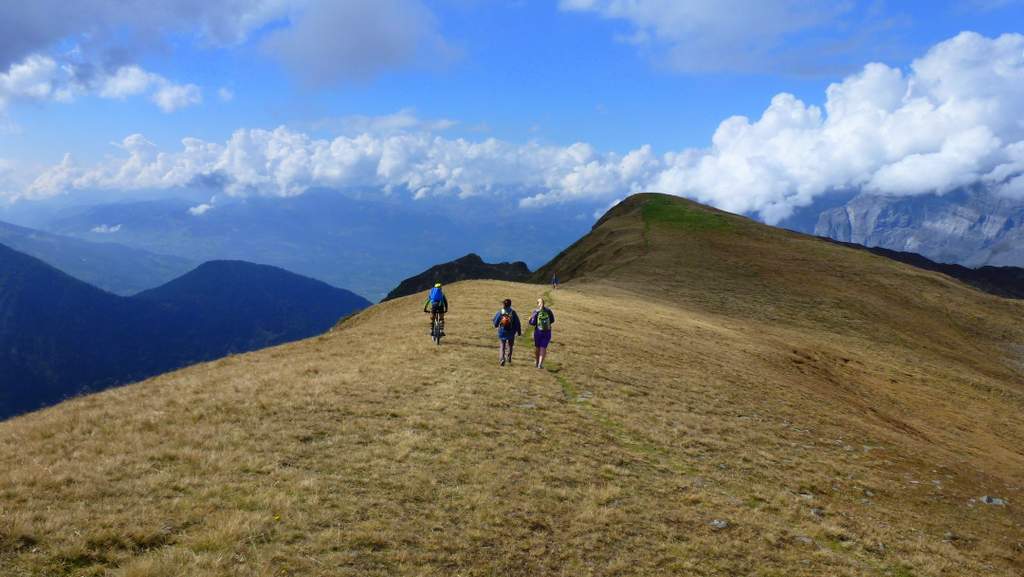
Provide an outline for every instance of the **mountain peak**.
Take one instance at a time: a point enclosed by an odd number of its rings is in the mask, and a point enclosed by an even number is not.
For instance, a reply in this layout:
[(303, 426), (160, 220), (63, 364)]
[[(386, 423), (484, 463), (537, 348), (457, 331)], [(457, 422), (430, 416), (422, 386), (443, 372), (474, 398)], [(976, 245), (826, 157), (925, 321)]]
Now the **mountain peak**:
[(531, 273), (526, 263), (519, 261), (515, 262), (487, 263), (478, 255), (474, 253), (470, 253), (462, 257), (449, 262), (433, 266), (419, 274), (404, 280), (384, 298), (381, 302), (429, 290), (437, 281), (446, 284), (460, 281), (486, 279), (512, 281), (525, 281), (530, 277)]
[(131, 298), (112, 295), (72, 277), (39, 260), (0, 244), (0, 419), (44, 406), (89, 390), (97, 390), (132, 381), (197, 362), (320, 334), (335, 324), (338, 319), (371, 304), (357, 295), (274, 267), (236, 261), (208, 262), (182, 277)]

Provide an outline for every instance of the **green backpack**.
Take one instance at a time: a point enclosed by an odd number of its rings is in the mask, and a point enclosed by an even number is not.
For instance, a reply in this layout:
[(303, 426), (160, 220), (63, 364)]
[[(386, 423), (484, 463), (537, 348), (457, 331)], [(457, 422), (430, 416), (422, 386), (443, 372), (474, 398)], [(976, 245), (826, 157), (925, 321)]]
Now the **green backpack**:
[(545, 309), (541, 309), (537, 314), (536, 325), (537, 330), (543, 331), (547, 331), (551, 330), (551, 317), (549, 313)]

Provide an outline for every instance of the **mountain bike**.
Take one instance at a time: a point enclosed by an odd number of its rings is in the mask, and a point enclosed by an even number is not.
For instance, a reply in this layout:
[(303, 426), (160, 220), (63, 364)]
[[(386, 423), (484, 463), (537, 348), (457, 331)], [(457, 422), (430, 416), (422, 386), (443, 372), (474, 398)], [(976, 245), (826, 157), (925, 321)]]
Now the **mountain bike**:
[(432, 323), (431, 336), (433, 341), (436, 345), (440, 345), (441, 339), (444, 335), (444, 322), (439, 314), (434, 313), (432, 316)]

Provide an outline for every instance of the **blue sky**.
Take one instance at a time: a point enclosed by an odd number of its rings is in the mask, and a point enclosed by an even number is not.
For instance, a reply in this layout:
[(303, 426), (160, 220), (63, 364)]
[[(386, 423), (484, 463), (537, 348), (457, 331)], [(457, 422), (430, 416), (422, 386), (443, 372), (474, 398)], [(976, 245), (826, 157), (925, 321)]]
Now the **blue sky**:
[[(1, 23), (0, 67), (11, 78), (15, 67), (34, 55), (93, 73), (89, 80), (69, 80), (53, 72), (46, 91), (0, 84), (0, 167), (7, 166), (6, 194), (12, 197), (69, 153), (82, 171), (128, 150), (112, 145), (138, 133), (153, 151), (177, 152), (184, 137), (224, 145), (237, 130), (286, 128), (305, 137), (327, 141), (363, 130), (424, 134), (479, 143), (491, 138), (511, 146), (546, 145), (545, 158), (558, 157), (557, 148), (587, 142), (592, 152), (574, 156), (581, 165), (614, 162), (648, 144), (655, 155), (707, 148), (720, 122), (736, 114), (758, 119), (777, 93), (792, 93), (804, 104), (824, 106), (827, 86), (855, 74), (873, 60), (903, 71), (937, 45), (968, 29), (989, 40), (1022, 30), (1024, 3), (1011, 0), (819, 3), (787, 0), (713, 2), (654, 0), (491, 1), (487, 0), (351, 0), (348, 11), (324, 7), (324, 0), (219, 0), (202, 9), (180, 0), (181, 9), (135, 17), (109, 0), (83, 0), (80, 11), (58, 25), (21, 9), (5, 10)], [(129, 65), (147, 76), (146, 85), (112, 98), (108, 79)], [(191, 86), (197, 102), (175, 103), (162, 110), (151, 98), (162, 87)], [(767, 203), (716, 203), (764, 215)], [(918, 152), (938, 152), (956, 134), (949, 134)], [(991, 131), (1006, 144), (1018, 136), (995, 127)], [(582, 193), (568, 187), (549, 198), (569, 198)], [(117, 187), (113, 180), (96, 178), (88, 186)], [(380, 118), (398, 120), (398, 128), (378, 128)], [(452, 191), (458, 187), (430, 185), (422, 189)], [(382, 27), (368, 37), (359, 37), (361, 29)], [(550, 179), (523, 188), (553, 186)], [(507, 175), (492, 187), (516, 180)]]

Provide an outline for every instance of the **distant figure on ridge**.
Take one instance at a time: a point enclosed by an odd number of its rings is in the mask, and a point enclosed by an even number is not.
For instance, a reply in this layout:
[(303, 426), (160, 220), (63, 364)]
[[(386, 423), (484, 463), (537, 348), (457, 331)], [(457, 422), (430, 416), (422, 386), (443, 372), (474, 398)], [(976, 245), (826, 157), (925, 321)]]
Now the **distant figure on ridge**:
[(442, 290), (442, 284), (438, 281), (428, 294), (424, 307), (424, 313), (431, 312), (431, 326), (429, 335), (433, 333), (434, 321), (436, 317), (439, 322), (441, 327), (441, 335), (444, 336), (443, 328), (444, 326), (444, 317), (448, 310), (448, 302)]
[(512, 360), (512, 355), (515, 339), (517, 335), (522, 336), (522, 330), (520, 320), (517, 313), (512, 307), (512, 303), (511, 299), (505, 299), (501, 310), (496, 313), (493, 319), (493, 326), (498, 328), (498, 336), (500, 343), (500, 352), (499, 365), (503, 367), (506, 363), (511, 364)]
[(551, 279), (551, 283), (552, 289), (557, 289), (559, 284), (559, 281), (556, 273), (553, 273)]
[(545, 306), (545, 302), (543, 298), (538, 298), (537, 307), (533, 312), (528, 322), (530, 325), (535, 327), (534, 335), (535, 353), (535, 367), (542, 370), (546, 352), (546, 350), (550, 343), (552, 334), (552, 326), (556, 320), (553, 311), (549, 308)]

